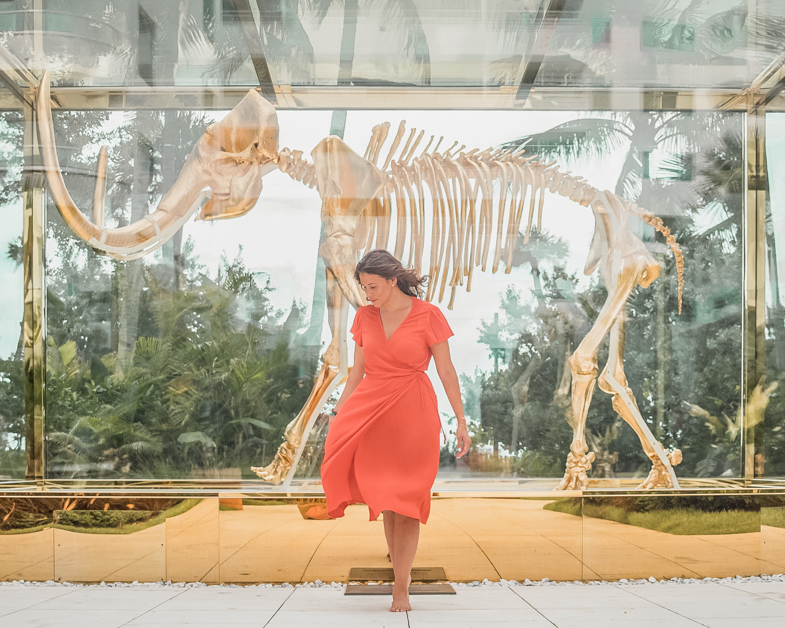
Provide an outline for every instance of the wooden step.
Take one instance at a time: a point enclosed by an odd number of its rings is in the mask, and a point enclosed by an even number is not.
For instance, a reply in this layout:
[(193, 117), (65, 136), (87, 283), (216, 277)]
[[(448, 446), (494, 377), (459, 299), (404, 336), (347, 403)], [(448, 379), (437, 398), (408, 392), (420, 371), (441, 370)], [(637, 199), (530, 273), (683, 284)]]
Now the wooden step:
[[(356, 567), (350, 569), (349, 580), (362, 582), (375, 581), (390, 582), (394, 581), (394, 572), (391, 567), (369, 568)], [(444, 568), (440, 567), (414, 567), (411, 572), (412, 582), (434, 582), (447, 580)]]
[[(412, 584), (409, 588), (409, 595), (455, 595), (456, 593), (452, 586), (448, 584)], [(389, 584), (377, 585), (372, 585), (368, 584), (362, 585), (353, 585), (351, 584), (346, 586), (345, 595), (384, 595), (391, 596), (393, 587)]]

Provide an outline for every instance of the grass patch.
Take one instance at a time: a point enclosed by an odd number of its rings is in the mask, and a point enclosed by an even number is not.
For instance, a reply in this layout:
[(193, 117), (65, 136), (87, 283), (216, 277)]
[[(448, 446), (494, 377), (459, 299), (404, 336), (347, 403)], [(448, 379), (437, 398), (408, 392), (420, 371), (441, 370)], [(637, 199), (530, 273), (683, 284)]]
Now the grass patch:
[(202, 500), (196, 499), (186, 499), (163, 511), (117, 510), (86, 510), (58, 511), (55, 522), (55, 528), (78, 533), (122, 535), (130, 534), (147, 529), (165, 522), (166, 518), (177, 516), (186, 512), (198, 504)]
[(246, 499), (242, 499), (242, 504), (245, 506), (277, 506), (297, 503), (297, 500), (293, 500), (287, 501), (272, 499)]
[(581, 500), (573, 498), (564, 498), (544, 505), (542, 509), (577, 516), (582, 516)]
[(785, 508), (761, 508), (761, 524), (773, 527), (781, 528), (785, 529)]
[[(750, 510), (732, 510), (708, 512), (695, 508), (672, 508), (639, 512), (612, 505), (601, 505), (594, 503), (584, 503), (581, 508), (580, 499), (566, 498), (545, 505), (543, 509), (567, 514), (602, 519), (676, 535), (705, 535), (736, 534), (760, 531), (761, 513)], [(785, 527), (785, 512), (782, 516), (783, 527)]]
[(52, 527), (52, 522), (48, 522), (50, 523), (43, 524), (28, 528), (13, 528), (5, 530), (0, 530), (0, 536), (18, 535), (27, 534), (38, 532)]

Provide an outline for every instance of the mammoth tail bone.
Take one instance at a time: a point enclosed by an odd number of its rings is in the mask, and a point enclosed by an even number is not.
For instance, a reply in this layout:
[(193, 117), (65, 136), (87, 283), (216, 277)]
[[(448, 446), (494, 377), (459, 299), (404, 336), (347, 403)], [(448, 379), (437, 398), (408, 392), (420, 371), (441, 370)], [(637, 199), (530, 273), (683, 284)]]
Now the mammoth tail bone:
[(673, 253), (677, 267), (678, 291), (678, 311), (680, 315), (682, 311), (682, 303), (684, 280), (684, 257), (680, 246), (676, 241), (670, 230), (659, 217), (636, 206), (632, 206), (632, 213), (636, 215), (664, 236), (669, 247)]

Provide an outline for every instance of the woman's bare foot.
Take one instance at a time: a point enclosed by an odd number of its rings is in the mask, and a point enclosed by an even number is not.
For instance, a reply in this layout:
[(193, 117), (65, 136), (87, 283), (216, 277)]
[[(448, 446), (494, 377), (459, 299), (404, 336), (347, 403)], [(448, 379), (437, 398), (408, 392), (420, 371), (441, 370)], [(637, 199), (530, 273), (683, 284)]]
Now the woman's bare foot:
[(403, 612), (412, 610), (409, 600), (409, 595), (408, 590), (411, 583), (411, 577), (410, 575), (405, 589), (397, 583), (393, 583), (393, 601), (389, 612)]

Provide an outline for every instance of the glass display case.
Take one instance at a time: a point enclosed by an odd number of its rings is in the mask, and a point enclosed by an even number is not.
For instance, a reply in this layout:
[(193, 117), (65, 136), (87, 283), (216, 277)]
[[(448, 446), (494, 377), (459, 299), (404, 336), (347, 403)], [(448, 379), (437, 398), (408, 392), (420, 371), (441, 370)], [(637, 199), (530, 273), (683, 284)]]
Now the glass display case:
[[(358, 288), (342, 281), (331, 246), (337, 239), (330, 184), (319, 171), (335, 145), (356, 156), (331, 171), (335, 183), (378, 177), (377, 189), (342, 193), (354, 212), (342, 256), (351, 261), (372, 248), (385, 247), (432, 278), (426, 299), (440, 306), (456, 334), (450, 343), (474, 444), (469, 456), (456, 460), (452, 410), (432, 368), (445, 434), (435, 491), (740, 486), (782, 476), (778, 339), (782, 325), (776, 246), (779, 234), (777, 170), (781, 164), (782, 8), (776, 3), (491, 2), (460, 5), (434, 0), (411, 2), (101, 1), (11, 0), (0, 5), (4, 241), (0, 408), (0, 477), (41, 482), (239, 482), (260, 491), (318, 491), (328, 409), (335, 403), (353, 352), (350, 328)], [(649, 270), (627, 276), (614, 258), (645, 259)], [(241, 146), (235, 130), (252, 128), (267, 138)], [(240, 185), (250, 203), (229, 207)]]

